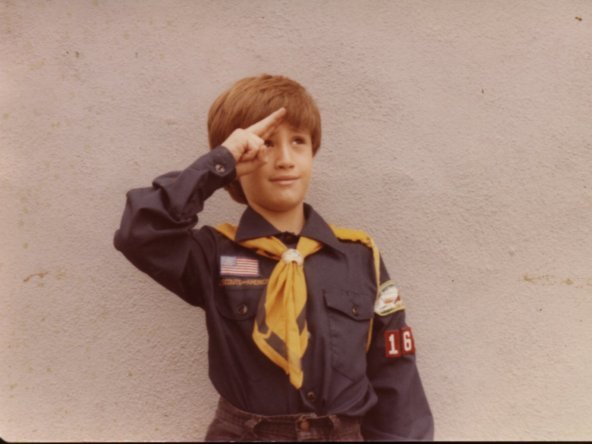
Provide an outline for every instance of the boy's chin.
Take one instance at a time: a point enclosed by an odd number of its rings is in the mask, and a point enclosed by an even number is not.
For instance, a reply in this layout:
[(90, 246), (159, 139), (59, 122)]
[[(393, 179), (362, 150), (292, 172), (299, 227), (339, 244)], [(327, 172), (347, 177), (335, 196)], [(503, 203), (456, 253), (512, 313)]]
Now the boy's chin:
[(298, 201), (296, 202), (281, 202), (274, 206), (274, 211), (279, 212), (289, 212), (301, 207), (303, 203), (303, 201)]
[(273, 201), (267, 202), (263, 206), (269, 211), (277, 213), (286, 213), (294, 210), (303, 206), (304, 200), (302, 199), (279, 199)]

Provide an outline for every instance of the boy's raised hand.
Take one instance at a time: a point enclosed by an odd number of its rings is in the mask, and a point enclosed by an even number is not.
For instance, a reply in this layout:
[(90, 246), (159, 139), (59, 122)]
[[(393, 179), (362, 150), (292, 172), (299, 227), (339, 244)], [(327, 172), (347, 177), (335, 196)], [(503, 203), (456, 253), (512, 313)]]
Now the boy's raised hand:
[(282, 122), (286, 113), (286, 109), (282, 107), (261, 120), (257, 122), (245, 129), (240, 128), (233, 131), (227, 139), (222, 143), (233, 155), (236, 161), (236, 178), (250, 173), (260, 167), (267, 161), (265, 139), (271, 136), (276, 129)]

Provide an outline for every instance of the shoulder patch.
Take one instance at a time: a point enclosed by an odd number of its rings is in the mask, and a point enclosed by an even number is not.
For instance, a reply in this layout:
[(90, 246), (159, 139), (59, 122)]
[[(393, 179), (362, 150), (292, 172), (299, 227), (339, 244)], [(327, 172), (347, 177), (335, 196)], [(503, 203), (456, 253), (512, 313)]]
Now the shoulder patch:
[(393, 281), (389, 280), (382, 284), (379, 289), (379, 294), (375, 303), (374, 310), (377, 315), (382, 316), (386, 316), (405, 309), (404, 305), (401, 299), (397, 289)]

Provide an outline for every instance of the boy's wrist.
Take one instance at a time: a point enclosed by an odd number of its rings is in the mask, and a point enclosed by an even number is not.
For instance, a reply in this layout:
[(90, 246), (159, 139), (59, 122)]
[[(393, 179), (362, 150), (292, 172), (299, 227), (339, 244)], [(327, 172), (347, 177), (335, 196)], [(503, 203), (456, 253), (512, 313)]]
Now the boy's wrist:
[(210, 169), (219, 177), (229, 182), (235, 178), (236, 174), (236, 161), (231, 151), (227, 147), (220, 145), (211, 150), (209, 154), (211, 156), (210, 165)]
[(232, 158), (232, 163), (234, 168), (236, 166), (237, 160), (235, 155), (232, 151), (231, 149), (224, 145), (219, 145), (219, 146), (213, 149), (213, 151), (216, 150), (227, 153), (228, 157), (231, 158)]

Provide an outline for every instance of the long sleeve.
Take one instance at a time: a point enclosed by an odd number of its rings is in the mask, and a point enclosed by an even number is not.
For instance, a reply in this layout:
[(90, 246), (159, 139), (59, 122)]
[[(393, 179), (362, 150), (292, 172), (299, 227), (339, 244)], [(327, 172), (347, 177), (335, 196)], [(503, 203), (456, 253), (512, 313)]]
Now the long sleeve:
[[(421, 381), (416, 364), (415, 345), (411, 329), (406, 323), (405, 312), (400, 299), (395, 300), (397, 294), (393, 284), (389, 286), (388, 273), (381, 263), (382, 288), (388, 288), (381, 293), (391, 293), (384, 296), (385, 304), (385, 315), (374, 314), (373, 337), (367, 356), (367, 374), (378, 397), (378, 403), (365, 415), (362, 425), (362, 432), (366, 440), (404, 441), (415, 440), (433, 440), (434, 432), (434, 421)], [(392, 313), (389, 314), (388, 304), (390, 304)]]
[(205, 200), (211, 196), (213, 192), (232, 181), (236, 174), (234, 157), (225, 147), (219, 146), (199, 158), (185, 170), (165, 174), (156, 178), (151, 187), (133, 189), (128, 192), (126, 204), (119, 229), (115, 232), (114, 245), (133, 264), (165, 287), (193, 305), (203, 306), (202, 293), (207, 290), (213, 270), (216, 265), (215, 242), (211, 230), (194, 229), (198, 221), (197, 215), (203, 208)]

